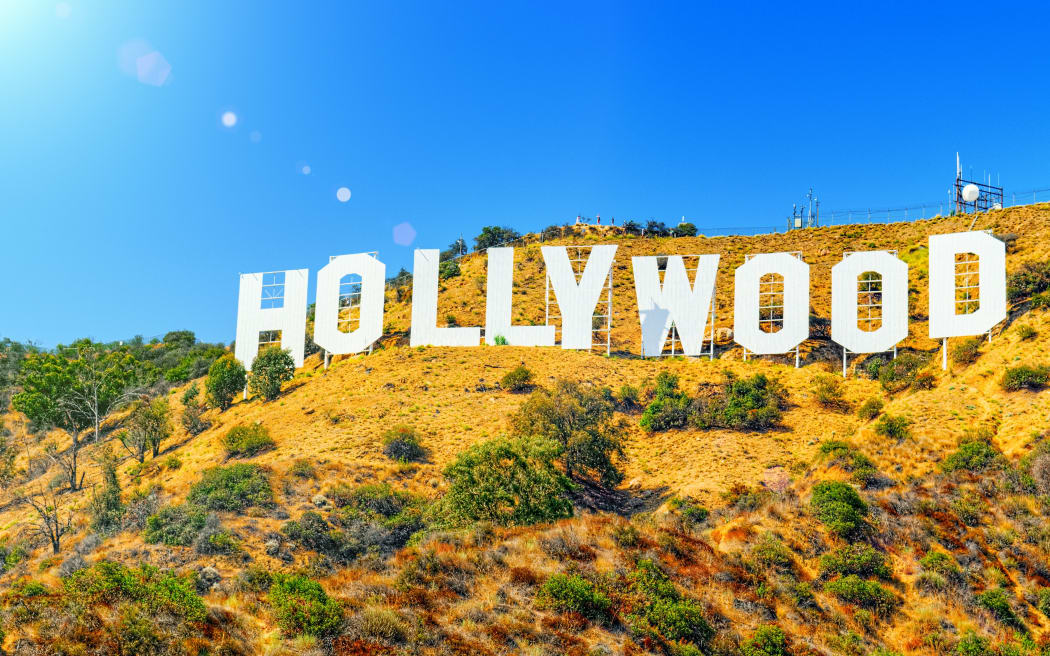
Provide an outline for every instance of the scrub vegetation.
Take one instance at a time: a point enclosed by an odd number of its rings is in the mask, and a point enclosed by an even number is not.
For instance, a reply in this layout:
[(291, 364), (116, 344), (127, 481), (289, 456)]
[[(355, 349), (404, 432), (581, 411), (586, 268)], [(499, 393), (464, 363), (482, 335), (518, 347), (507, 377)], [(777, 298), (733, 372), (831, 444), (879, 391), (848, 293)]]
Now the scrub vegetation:
[[(823, 228), (780, 235), (710, 240), (646, 221), (611, 229), (551, 225), (543, 243), (618, 243), (612, 354), (521, 348), (411, 348), (406, 344), (412, 277), (406, 272), (388, 280), (385, 336), (368, 355), (335, 357), (326, 369), (316, 351), (294, 372), (283, 347), (264, 352), (249, 375), (225, 345), (202, 344), (184, 330), (159, 340), (105, 344), (84, 340), (56, 350), (0, 341), (0, 511), (0, 649), (10, 654), (471, 654), (724, 656), (1050, 655), (1050, 395), (1046, 394), (1050, 325), (1045, 264), (1050, 258), (1050, 208), (1039, 206), (982, 214), (994, 232), (1020, 235), (1008, 258), (1012, 321), (977, 342), (953, 338), (949, 369), (941, 370), (939, 344), (925, 338), (925, 252), (912, 246), (928, 233), (966, 230), (972, 216), (893, 225)], [(723, 332), (732, 322), (720, 313), (716, 359), (635, 358), (639, 327), (631, 320), (630, 256), (688, 252), (722, 252), (722, 280), (750, 253), (801, 249), (813, 266), (814, 289), (826, 288), (829, 266), (858, 243), (899, 251), (911, 263), (911, 335), (893, 355), (850, 356), (849, 377), (841, 378), (841, 352), (818, 333), (801, 345), (800, 358), (744, 357)], [(443, 252), (441, 311), (464, 325), (483, 325), (484, 259), (459, 241)], [(491, 227), (475, 241), (479, 249), (516, 237), (514, 324), (543, 323), (543, 277), (536, 237)], [(828, 317), (828, 298), (813, 294), (813, 315)], [(88, 388), (100, 391), (87, 405), (74, 405)], [(725, 308), (731, 289), (723, 284), (716, 300)]]

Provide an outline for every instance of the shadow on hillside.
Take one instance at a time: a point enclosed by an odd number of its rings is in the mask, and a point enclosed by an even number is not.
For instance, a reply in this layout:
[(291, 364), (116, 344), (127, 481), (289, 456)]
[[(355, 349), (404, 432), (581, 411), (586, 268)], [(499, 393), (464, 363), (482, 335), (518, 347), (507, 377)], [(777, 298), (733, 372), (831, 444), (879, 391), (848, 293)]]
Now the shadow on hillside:
[(600, 487), (588, 481), (576, 480), (577, 488), (569, 495), (575, 507), (594, 511), (614, 513), (625, 517), (629, 517), (639, 513), (652, 511), (662, 505), (670, 495), (670, 489), (666, 486), (651, 488), (625, 489), (609, 489)]

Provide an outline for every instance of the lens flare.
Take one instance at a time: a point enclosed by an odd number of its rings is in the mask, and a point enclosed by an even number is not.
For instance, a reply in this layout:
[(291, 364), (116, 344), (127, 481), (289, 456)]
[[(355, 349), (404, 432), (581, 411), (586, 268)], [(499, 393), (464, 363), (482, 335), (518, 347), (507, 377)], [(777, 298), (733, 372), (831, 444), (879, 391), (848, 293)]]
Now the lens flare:
[(344, 203), (350, 200), (351, 196), (351, 190), (346, 187), (341, 187), (336, 191), (336, 196), (339, 202), (343, 202)]

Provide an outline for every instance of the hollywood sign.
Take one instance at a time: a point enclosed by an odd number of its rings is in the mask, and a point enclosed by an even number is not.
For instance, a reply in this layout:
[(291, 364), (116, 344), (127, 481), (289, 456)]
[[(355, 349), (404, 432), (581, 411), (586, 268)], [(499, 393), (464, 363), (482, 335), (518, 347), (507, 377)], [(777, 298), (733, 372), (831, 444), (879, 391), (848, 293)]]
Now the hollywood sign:
[[(985, 334), (1006, 317), (1005, 244), (988, 233), (978, 231), (929, 236), (929, 337), (947, 342), (947, 338)], [(908, 336), (908, 265), (890, 251), (849, 252), (832, 268), (831, 339), (847, 353), (863, 354), (889, 351)], [(809, 336), (810, 266), (792, 252), (754, 255), (735, 270), (733, 339), (751, 354), (791, 353)], [(700, 255), (691, 281), (683, 256), (668, 254), (662, 280), (657, 256), (632, 257), (642, 355), (661, 354), (673, 325), (684, 355), (701, 355), (705, 333), (714, 338), (714, 294), (720, 255)], [(386, 266), (372, 253), (336, 256), (317, 273), (314, 341), (330, 355), (366, 352), (383, 333)], [(281, 344), (290, 350), (297, 367), (303, 364), (307, 305), (308, 269), (269, 273), (241, 274), (235, 356), (250, 367), (264, 332), (281, 331)], [(591, 349), (594, 313), (603, 291), (611, 294), (610, 277), (617, 245), (590, 246), (581, 275), (576, 274), (566, 246), (542, 246), (542, 257), (561, 320), (561, 349)], [(488, 248), (484, 342), (524, 346), (556, 346), (555, 325), (516, 325), (512, 324), (514, 248)], [(410, 342), (412, 346), (472, 347), (481, 344), (482, 328), (477, 326), (438, 327), (439, 250), (418, 248), (414, 253)], [(879, 278), (880, 325), (861, 327), (858, 282)], [(763, 330), (759, 299), (771, 273), (777, 276), (783, 296), (774, 330)], [(340, 313), (347, 305), (340, 287), (349, 279), (355, 281), (356, 329)]]

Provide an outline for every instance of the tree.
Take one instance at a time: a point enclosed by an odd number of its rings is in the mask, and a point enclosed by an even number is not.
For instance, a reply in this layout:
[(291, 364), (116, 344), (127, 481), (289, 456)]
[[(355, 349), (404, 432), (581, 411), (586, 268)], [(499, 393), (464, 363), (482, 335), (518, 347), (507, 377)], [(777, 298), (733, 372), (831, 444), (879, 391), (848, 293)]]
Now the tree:
[(512, 423), (516, 434), (541, 436), (554, 441), (561, 447), (560, 457), (568, 475), (592, 479), (602, 485), (614, 486), (624, 479), (613, 460), (624, 458), (622, 428), (613, 422), (614, 402), (610, 390), (559, 379), (553, 390), (539, 389), (532, 393), (513, 418)]
[(23, 360), (27, 355), (37, 352), (31, 344), (24, 344), (5, 338), (0, 341), (0, 412), (5, 411), (15, 390), (18, 374)]
[(244, 367), (232, 354), (228, 353), (215, 361), (209, 369), (206, 386), (208, 401), (212, 407), (225, 410), (231, 406), (234, 395), (245, 388), (246, 374)]
[(551, 521), (572, 515), (572, 504), (565, 496), (573, 485), (554, 464), (562, 449), (556, 442), (542, 437), (497, 438), (474, 445), (460, 455), (442, 472), (451, 486), (441, 502), (444, 516), (454, 526), (480, 521), (488, 521), (502, 525), (523, 525)]
[(674, 236), (681, 237), (695, 237), (698, 233), (696, 226), (691, 223), (683, 222), (673, 229)]
[(69, 509), (64, 512), (60, 509), (57, 494), (53, 489), (47, 492), (38, 491), (34, 494), (25, 496), (24, 500), (37, 512), (38, 520), (33, 527), (34, 532), (45, 538), (50, 542), (55, 556), (61, 552), (61, 538), (70, 531), (74, 515), (73, 509)]
[(130, 428), (118, 434), (118, 438), (131, 455), (140, 462), (144, 462), (146, 452), (151, 451), (154, 458), (159, 455), (161, 442), (171, 435), (171, 427), (169, 407), (167, 401), (162, 398), (156, 398), (149, 402), (140, 403), (131, 414), (129, 420)]
[(93, 495), (89, 508), (92, 530), (101, 533), (108, 533), (119, 527), (124, 514), (125, 509), (121, 499), (121, 488), (117, 474), (117, 460), (107, 448), (97, 458), (102, 474), (102, 490), (96, 493), (93, 487)]
[(500, 246), (512, 241), (520, 240), (520, 234), (514, 230), (508, 227), (490, 226), (486, 226), (478, 236), (474, 238), (475, 244), (474, 250), (478, 251), (493, 247)]
[(280, 393), (282, 383), (292, 379), (295, 368), (295, 364), (290, 352), (273, 345), (261, 351), (254, 359), (248, 381), (250, 389), (254, 394), (258, 394), (268, 401), (275, 399)]
[(19, 378), (21, 391), (12, 397), (13, 406), (38, 425), (56, 427), (66, 432), (72, 442), (64, 452), (52, 447), (46, 453), (65, 470), (71, 490), (77, 490), (82, 481), (78, 480), (78, 456), (83, 444), (83, 433), (92, 428), (97, 442), (101, 423), (111, 414), (139, 395), (137, 386), (148, 379), (148, 370), (124, 348), (107, 351), (88, 340), (81, 340), (67, 349), (59, 347), (55, 352), (32, 354), (23, 361)]
[(454, 259), (467, 253), (468, 247), (466, 241), (462, 238), (458, 238), (449, 245), (447, 249), (440, 252), (439, 261), (443, 262)]
[(195, 381), (184, 393), (182, 397), (183, 408), (181, 416), (181, 422), (186, 431), (191, 435), (195, 436), (207, 429), (211, 424), (202, 417), (206, 407), (198, 400), (199, 394), (199, 387)]
[(641, 225), (636, 222), (632, 220), (627, 220), (622, 227), (625, 234), (632, 235), (641, 235), (643, 230)]
[(658, 237), (664, 237), (670, 235), (670, 230), (663, 222), (659, 222), (654, 220), (649, 220), (646, 225), (644, 232), (648, 235)]

